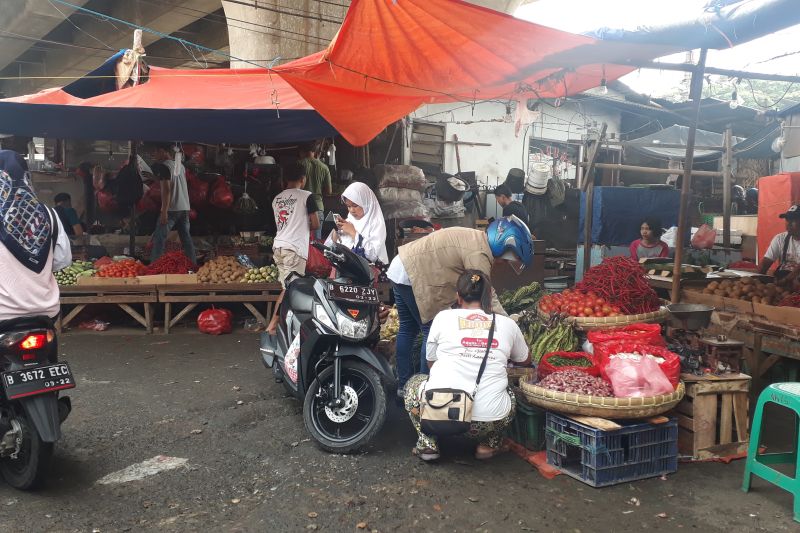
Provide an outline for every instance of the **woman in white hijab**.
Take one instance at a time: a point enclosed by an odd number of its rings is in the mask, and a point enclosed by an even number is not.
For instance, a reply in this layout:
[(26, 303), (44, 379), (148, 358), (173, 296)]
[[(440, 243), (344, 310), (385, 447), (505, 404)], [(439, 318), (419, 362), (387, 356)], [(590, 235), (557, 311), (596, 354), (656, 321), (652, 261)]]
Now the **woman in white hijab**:
[[(388, 256), (386, 248), (386, 228), (382, 210), (374, 193), (365, 183), (355, 182), (346, 188), (342, 195), (342, 200), (348, 209), (348, 217), (345, 219), (337, 218), (338, 236), (338, 241), (358, 253), (362, 253), (367, 260), (374, 263), (378, 261), (388, 265)], [(332, 237), (336, 236), (336, 233), (332, 233)], [(335, 239), (329, 239), (330, 243)]]

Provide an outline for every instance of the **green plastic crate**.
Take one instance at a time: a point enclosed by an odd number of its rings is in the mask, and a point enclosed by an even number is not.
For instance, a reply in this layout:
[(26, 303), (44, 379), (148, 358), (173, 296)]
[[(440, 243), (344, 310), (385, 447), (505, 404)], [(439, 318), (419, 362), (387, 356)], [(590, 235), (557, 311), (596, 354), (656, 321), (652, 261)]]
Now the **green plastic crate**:
[(506, 428), (504, 434), (507, 437), (531, 451), (540, 451), (545, 449), (545, 422), (546, 412), (536, 407), (527, 404), (521, 401), (517, 401), (516, 414), (510, 425)]

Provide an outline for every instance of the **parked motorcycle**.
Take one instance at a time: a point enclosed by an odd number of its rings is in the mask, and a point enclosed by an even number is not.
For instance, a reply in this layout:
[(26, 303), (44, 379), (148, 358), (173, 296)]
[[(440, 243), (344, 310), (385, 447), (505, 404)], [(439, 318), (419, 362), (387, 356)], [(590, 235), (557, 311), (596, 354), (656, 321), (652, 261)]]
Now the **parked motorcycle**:
[(280, 321), (276, 335), (261, 334), (261, 353), (264, 364), (272, 369), (277, 382), (282, 382), (292, 395), (303, 401), (303, 418), (306, 429), (323, 450), (336, 453), (350, 453), (362, 447), (376, 435), (385, 421), (387, 409), (387, 388), (395, 380), (387, 359), (375, 354), (372, 349), (378, 341), (380, 327), (378, 314), (380, 303), (369, 263), (341, 244), (336, 244), (331, 248), (315, 243), (336, 269), (336, 279), (319, 279), (291, 274), (280, 312)]
[(38, 488), (43, 482), (55, 443), (61, 436), (61, 425), (71, 410), (69, 397), (59, 397), (59, 391), (75, 387), (75, 382), (67, 362), (58, 362), (57, 340), (52, 320), (46, 317), (27, 317), (0, 322), (0, 408), (0, 474), (8, 484), (18, 489), (27, 490)]

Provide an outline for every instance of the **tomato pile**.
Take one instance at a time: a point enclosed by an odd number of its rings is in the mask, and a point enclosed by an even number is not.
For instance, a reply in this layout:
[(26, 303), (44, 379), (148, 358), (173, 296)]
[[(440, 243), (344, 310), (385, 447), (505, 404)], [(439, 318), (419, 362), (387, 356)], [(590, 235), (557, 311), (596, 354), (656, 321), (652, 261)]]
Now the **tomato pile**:
[(592, 291), (586, 293), (577, 290), (567, 289), (560, 293), (545, 296), (540, 299), (539, 308), (543, 313), (552, 313), (566, 315), (576, 317), (601, 317), (618, 316), (622, 315), (620, 307), (612, 304)]
[(113, 262), (100, 267), (99, 271), (94, 275), (98, 277), (115, 278), (130, 278), (145, 274), (146, 268), (143, 264), (138, 261), (131, 259), (126, 259), (119, 261)]

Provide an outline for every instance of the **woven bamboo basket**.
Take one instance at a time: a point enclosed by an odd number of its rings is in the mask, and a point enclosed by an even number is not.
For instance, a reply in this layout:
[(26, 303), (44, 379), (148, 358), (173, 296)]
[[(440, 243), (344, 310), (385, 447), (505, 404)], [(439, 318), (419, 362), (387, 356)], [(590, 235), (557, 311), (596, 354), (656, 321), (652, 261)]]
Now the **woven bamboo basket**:
[(680, 382), (676, 390), (670, 394), (651, 397), (633, 398), (600, 397), (552, 391), (531, 383), (527, 380), (520, 380), (520, 389), (529, 403), (544, 409), (560, 413), (588, 416), (594, 416), (611, 419), (627, 419), (648, 417), (658, 415), (670, 410), (679, 403), (684, 396), (685, 390), (684, 383)]
[[(605, 329), (610, 329), (640, 323), (658, 323), (666, 321), (669, 316), (669, 311), (663, 306), (656, 311), (633, 315), (624, 315), (612, 317), (564, 317), (566, 323), (572, 324), (578, 329), (584, 330)], [(537, 314), (543, 319), (548, 319), (551, 315), (543, 312), (537, 306)]]

